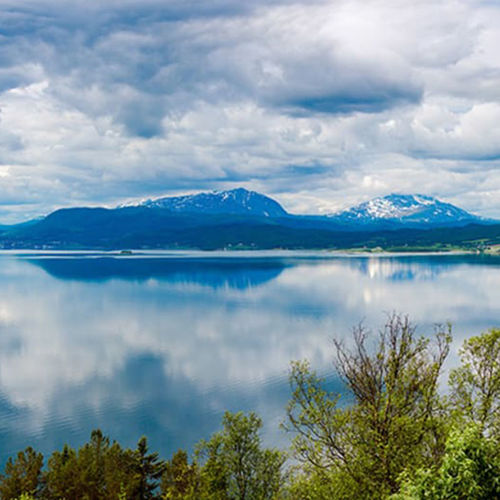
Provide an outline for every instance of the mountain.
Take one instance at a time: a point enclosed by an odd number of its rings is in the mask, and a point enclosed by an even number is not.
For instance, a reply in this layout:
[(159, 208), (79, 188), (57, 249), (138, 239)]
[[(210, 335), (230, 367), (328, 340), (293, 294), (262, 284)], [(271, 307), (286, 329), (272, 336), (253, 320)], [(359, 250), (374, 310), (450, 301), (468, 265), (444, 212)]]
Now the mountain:
[(221, 214), (246, 215), (264, 217), (283, 217), (288, 215), (278, 202), (262, 194), (242, 188), (237, 188), (231, 190), (206, 192), (193, 195), (160, 198), (143, 202), (141, 206), (152, 208), (159, 208), (178, 213)]
[(11, 249), (192, 249), (269, 249), (276, 248), (299, 249), (387, 248), (405, 250), (428, 248), (438, 249), (461, 248), (482, 249), (500, 243), (500, 223), (476, 217), (457, 207), (423, 195), (392, 195), (372, 200), (332, 216), (309, 216), (288, 214), (277, 202), (261, 194), (240, 188), (228, 191), (205, 193), (189, 196), (162, 198), (137, 205), (113, 208), (68, 208), (57, 210), (41, 220), (25, 224), (0, 228), (0, 248)]
[(461, 226), (473, 223), (487, 223), (488, 221), (469, 213), (462, 209), (429, 196), (416, 194), (394, 194), (373, 199), (336, 214), (325, 216), (301, 216), (288, 214), (278, 202), (262, 194), (241, 188), (231, 190), (206, 192), (193, 195), (160, 198), (143, 202), (137, 206), (149, 208), (161, 209), (180, 214), (219, 215), (235, 215), (272, 218), (288, 218), (281, 222), (289, 227), (299, 228), (354, 231), (359, 230), (370, 230), (393, 229), (404, 227), (420, 228)]
[(359, 226), (393, 227), (397, 226), (414, 227), (438, 227), (461, 226), (473, 223), (488, 223), (486, 219), (473, 215), (460, 208), (432, 197), (418, 194), (411, 195), (392, 194), (376, 198), (360, 204), (342, 212), (329, 216), (332, 221)]

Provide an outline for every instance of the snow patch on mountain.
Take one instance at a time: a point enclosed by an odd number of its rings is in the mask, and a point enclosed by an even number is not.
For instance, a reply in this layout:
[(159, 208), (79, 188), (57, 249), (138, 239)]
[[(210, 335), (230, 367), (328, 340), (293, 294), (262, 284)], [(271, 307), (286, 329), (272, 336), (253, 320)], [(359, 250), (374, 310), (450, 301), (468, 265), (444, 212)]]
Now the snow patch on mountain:
[(190, 195), (171, 197), (165, 197), (157, 199), (144, 201), (139, 205), (151, 208), (160, 208), (179, 213), (227, 214), (240, 215), (244, 214), (253, 216), (274, 217), (282, 217), (288, 215), (278, 202), (270, 198), (259, 193), (242, 188), (238, 188), (230, 190), (206, 192)]
[(387, 196), (376, 198), (330, 216), (331, 218), (344, 222), (354, 222), (367, 224), (379, 221), (391, 221), (405, 223), (424, 224), (437, 225), (435, 224), (451, 225), (483, 220), (451, 204), (443, 202), (433, 197), (419, 194), (412, 195), (392, 194)]

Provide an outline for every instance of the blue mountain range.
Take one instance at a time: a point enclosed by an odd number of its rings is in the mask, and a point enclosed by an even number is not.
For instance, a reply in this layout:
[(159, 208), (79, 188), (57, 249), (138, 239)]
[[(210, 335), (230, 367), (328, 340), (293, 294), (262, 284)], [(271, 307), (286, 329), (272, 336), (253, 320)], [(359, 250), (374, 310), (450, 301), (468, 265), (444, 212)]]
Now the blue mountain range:
[(215, 249), (316, 248), (385, 247), (426, 247), (438, 245), (477, 247), (479, 241), (481, 245), (500, 243), (500, 223), (473, 215), (457, 207), (428, 196), (394, 194), (374, 199), (338, 213), (326, 215), (296, 215), (289, 213), (276, 201), (262, 194), (241, 188), (224, 191), (215, 191), (184, 196), (164, 197), (131, 205), (112, 208), (89, 207), (60, 209), (39, 220), (13, 226), (0, 226), (0, 248), (71, 249), (156, 249), (164, 248), (175, 249), (193, 248), (211, 250)]
[[(343, 211), (325, 216), (305, 216), (312, 220), (327, 222), (330, 226), (337, 225), (344, 228), (349, 225), (351, 229), (361, 228), (365, 230), (370, 228), (405, 226), (411, 227), (458, 226), (473, 223), (487, 223), (488, 220), (472, 214), (462, 209), (429, 196), (417, 194), (392, 194), (367, 201)], [(267, 196), (240, 187), (232, 190), (207, 192), (184, 196), (166, 197), (145, 201), (135, 206), (168, 210), (175, 213), (212, 215), (219, 214), (274, 218), (293, 217), (305, 217), (288, 213), (278, 202)]]

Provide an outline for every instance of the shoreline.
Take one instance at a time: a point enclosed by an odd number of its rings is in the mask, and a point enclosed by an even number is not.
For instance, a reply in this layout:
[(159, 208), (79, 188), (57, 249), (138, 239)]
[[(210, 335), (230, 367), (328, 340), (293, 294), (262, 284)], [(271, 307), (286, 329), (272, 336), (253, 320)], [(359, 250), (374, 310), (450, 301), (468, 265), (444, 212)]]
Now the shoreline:
[(52, 250), (44, 249), (0, 249), (0, 256), (54, 258), (76, 258), (80, 257), (91, 258), (100, 258), (104, 257), (126, 259), (147, 258), (250, 258), (358, 258), (372, 257), (377, 258), (400, 257), (475, 256), (500, 257), (500, 252), (478, 252), (467, 250), (431, 251), (412, 251), (404, 252), (398, 251), (394, 252), (381, 250), (373, 251), (366, 251), (354, 249), (336, 250), (321, 249), (317, 250), (290, 250), (282, 249), (260, 250), (207, 250), (185, 249), (164, 249), (154, 250), (148, 249), (106, 250), (84, 249), (72, 250), (57, 249)]

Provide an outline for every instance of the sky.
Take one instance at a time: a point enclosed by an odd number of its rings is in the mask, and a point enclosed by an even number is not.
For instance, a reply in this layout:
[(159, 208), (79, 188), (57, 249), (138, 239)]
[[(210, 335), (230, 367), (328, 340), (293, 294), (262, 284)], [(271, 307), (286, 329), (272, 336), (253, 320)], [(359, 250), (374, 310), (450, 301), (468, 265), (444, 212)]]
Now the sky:
[(470, 0), (129, 0), (0, 0), (0, 223), (23, 221), (65, 206), (111, 206), (145, 198), (243, 186), (272, 196), (292, 213), (331, 213), (374, 197), (395, 192), (433, 195), (485, 217), (500, 217), (500, 2)]

